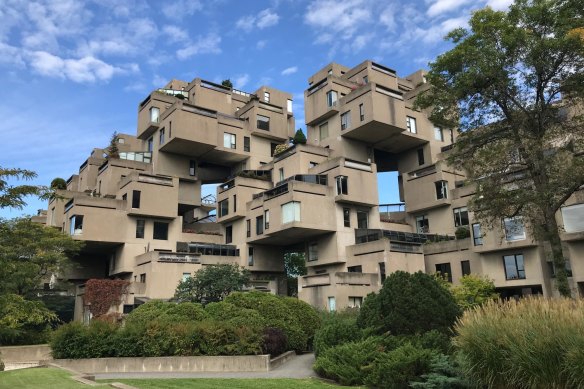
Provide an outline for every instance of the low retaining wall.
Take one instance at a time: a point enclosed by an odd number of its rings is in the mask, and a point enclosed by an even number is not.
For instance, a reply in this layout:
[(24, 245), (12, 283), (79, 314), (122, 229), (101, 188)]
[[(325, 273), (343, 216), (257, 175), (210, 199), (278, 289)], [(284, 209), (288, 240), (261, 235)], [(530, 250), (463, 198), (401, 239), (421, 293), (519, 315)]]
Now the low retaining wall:
[(136, 358), (105, 358), (83, 359), (55, 359), (50, 362), (62, 367), (84, 373), (111, 373), (134, 372), (265, 372), (269, 371), (270, 365), (269, 355), (258, 355), (256, 356), (204, 356), (182, 357), (158, 357)]
[(270, 360), (270, 370), (272, 370), (284, 364), (297, 355), (294, 351), (288, 351)]
[(8, 346), (0, 347), (0, 359), (6, 363), (12, 363), (33, 362), (47, 360), (52, 359), (50, 346), (46, 344), (40, 345), (14, 346)]

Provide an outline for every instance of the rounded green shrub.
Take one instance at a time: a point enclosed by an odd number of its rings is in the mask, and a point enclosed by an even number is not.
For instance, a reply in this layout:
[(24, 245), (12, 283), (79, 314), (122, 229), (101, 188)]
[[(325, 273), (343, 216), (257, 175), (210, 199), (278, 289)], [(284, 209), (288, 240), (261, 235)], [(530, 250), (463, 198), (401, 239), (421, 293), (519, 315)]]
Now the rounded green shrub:
[(361, 331), (356, 324), (354, 320), (346, 319), (340, 319), (336, 321), (329, 321), (320, 329), (316, 333), (314, 341), (314, 349), (316, 357), (319, 357), (321, 353), (332, 347), (349, 342), (353, 342), (361, 339)]
[(266, 326), (265, 322), (261, 315), (255, 310), (237, 306), (227, 302), (224, 301), (220, 302), (210, 303), (205, 306), (205, 311), (210, 318), (216, 321), (229, 323), (236, 326), (247, 326), (262, 331)]
[(285, 352), (287, 343), (287, 338), (285, 334), (281, 329), (277, 328), (266, 328), (263, 333), (263, 337), (262, 352), (265, 354), (270, 354), (272, 357), (277, 356)]
[(144, 325), (163, 316), (171, 307), (173, 303), (170, 303), (158, 300), (152, 300), (154, 301), (149, 301), (141, 305), (135, 309), (126, 316), (125, 321), (127, 325)]
[(308, 345), (312, 347), (314, 336), (321, 324), (321, 320), (317, 312), (310, 304), (293, 297), (284, 297), (282, 300), (297, 319), (303, 332), (308, 338)]

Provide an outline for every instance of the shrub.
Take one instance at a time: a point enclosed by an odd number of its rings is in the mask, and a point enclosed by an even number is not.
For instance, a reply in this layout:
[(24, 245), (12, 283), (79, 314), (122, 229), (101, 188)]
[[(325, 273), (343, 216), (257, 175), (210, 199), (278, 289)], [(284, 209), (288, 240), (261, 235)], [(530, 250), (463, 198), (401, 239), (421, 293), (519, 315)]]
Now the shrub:
[(0, 362), (0, 371), (4, 371), (5, 367), (5, 365), (3, 361), (1, 359)]
[(88, 326), (75, 322), (66, 324), (58, 328), (54, 333), (50, 343), (53, 357), (57, 359), (63, 359), (96, 358), (112, 356), (113, 351), (116, 347), (113, 341), (115, 338), (114, 334), (119, 327), (118, 325), (101, 321), (94, 321)]
[(288, 308), (297, 319), (300, 325), (301, 329), (308, 338), (308, 346), (312, 346), (315, 333), (321, 324), (321, 320), (315, 309), (307, 303), (296, 298), (290, 297), (283, 297), (282, 300)]
[(525, 298), (518, 301), (489, 301), (479, 307), (466, 311), (455, 327), (456, 335), (452, 342), (460, 352), (464, 370), (471, 381), (483, 386), (506, 388), (562, 387), (584, 387), (584, 300)]
[(370, 369), (365, 378), (364, 383), (370, 386), (381, 388), (408, 388), (410, 382), (416, 380), (421, 376), (430, 372), (432, 360), (436, 354), (435, 351), (417, 347), (410, 343), (407, 343), (395, 349), (385, 353), (378, 353), (372, 362)]
[(361, 331), (357, 326), (354, 320), (340, 318), (335, 321), (328, 321), (321, 329), (317, 331), (314, 340), (314, 350), (317, 358), (328, 349), (341, 344), (349, 342), (358, 341), (361, 337)]
[(337, 381), (342, 385), (360, 385), (364, 383), (368, 370), (367, 366), (372, 363), (375, 358), (382, 350), (377, 337), (371, 337), (361, 341), (345, 343), (323, 350), (317, 359), (313, 367), (316, 372), (323, 377)]
[(422, 374), (416, 381), (408, 383), (411, 388), (422, 389), (457, 389), (470, 388), (471, 386), (463, 376), (460, 367), (453, 358), (443, 354), (437, 354), (432, 359), (430, 366), (430, 372), (426, 374)]
[(295, 134), (292, 140), (292, 141), (294, 145), (301, 144), (306, 144), (307, 142), (306, 136), (304, 134), (302, 130), (303, 129), (298, 129)]
[(450, 289), (458, 305), (463, 309), (469, 309), (482, 304), (487, 301), (498, 299), (499, 295), (495, 291), (495, 286), (493, 281), (487, 278), (471, 274), (470, 275), (466, 275), (460, 278), (460, 285), (455, 286)]
[(374, 298), (369, 307), (361, 312), (359, 319), (360, 323), (381, 323), (380, 330), (389, 332), (393, 334), (413, 334), (425, 332), (435, 329), (441, 332), (448, 333), (451, 327), (460, 313), (460, 310), (450, 292), (442, 287), (432, 276), (419, 272), (412, 274), (402, 271), (398, 271), (387, 277), (378, 296)]
[(149, 301), (141, 305), (126, 316), (126, 324), (131, 325), (145, 325), (149, 322), (154, 320), (166, 314), (167, 310), (171, 307), (171, 303), (169, 303), (157, 300), (152, 300), (154, 301)]
[(270, 354), (272, 357), (277, 356), (285, 352), (287, 343), (287, 338), (285, 334), (281, 329), (277, 328), (266, 328), (263, 333), (263, 337), (262, 352), (265, 354)]
[(466, 227), (458, 227), (455, 232), (455, 235), (456, 239), (462, 239), (469, 238), (470, 236), (470, 230)]
[(261, 331), (266, 327), (265, 322), (261, 315), (256, 310), (236, 306), (230, 303), (224, 302), (212, 303), (205, 305), (205, 311), (210, 318), (216, 321), (229, 323), (236, 326), (246, 326)]
[(360, 309), (359, 314), (357, 318), (357, 325), (361, 328), (381, 329), (383, 327), (383, 323), (381, 313), (381, 309), (379, 303), (380, 302), (378, 294), (374, 293), (369, 293), (366, 297)]
[(201, 304), (186, 302), (185, 303), (173, 304), (171, 306), (166, 312), (165, 318), (172, 321), (176, 321), (180, 322), (187, 321), (201, 321), (207, 319), (208, 315)]

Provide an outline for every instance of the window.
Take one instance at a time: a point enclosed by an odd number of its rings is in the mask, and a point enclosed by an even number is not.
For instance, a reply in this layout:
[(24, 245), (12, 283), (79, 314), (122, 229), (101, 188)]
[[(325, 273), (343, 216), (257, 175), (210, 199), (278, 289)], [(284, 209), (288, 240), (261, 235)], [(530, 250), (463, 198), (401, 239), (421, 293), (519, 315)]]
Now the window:
[(468, 260), (465, 260), (461, 261), (461, 268), (462, 274), (463, 276), (472, 274), (471, 273), (470, 265), (470, 261)]
[(423, 166), (425, 162), (424, 155), (424, 151), (422, 148), (417, 150), (418, 163), (421, 167), (422, 164)]
[(140, 274), (139, 282), (141, 283), (145, 283), (146, 281), (146, 275), (147, 274), (144, 273)]
[(386, 277), (386, 273), (385, 264), (384, 262), (380, 262), (379, 264), (378, 262), (379, 267), (379, 271), (380, 277), (382, 283), (385, 281)]
[(150, 121), (154, 123), (159, 123), (159, 116), (160, 112), (159, 108), (155, 107), (151, 107), (150, 110)]
[(343, 208), (343, 212), (344, 226), (346, 227), (350, 227), (350, 208)]
[(246, 222), (246, 236), (249, 238), (251, 235), (251, 219), (247, 219)]
[[(566, 260), (565, 265), (566, 276), (568, 277), (572, 277), (573, 276), (572, 271), (571, 264), (569, 260)], [(555, 266), (553, 262), (547, 262), (550, 273), (551, 278), (555, 278), (556, 276), (556, 270)]]
[(363, 301), (363, 297), (353, 296), (349, 296), (348, 299), (349, 299), (349, 303), (348, 306), (352, 308), (360, 308), (361, 306)]
[(428, 233), (429, 231), (429, 221), (427, 217), (427, 215), (416, 216), (416, 225), (417, 233)]
[(360, 121), (364, 121), (364, 108), (363, 104), (360, 104), (359, 107)]
[(455, 227), (468, 226), (469, 224), (469, 220), (467, 207), (459, 207), (461, 208), (457, 208), (453, 209)]
[(168, 238), (168, 231), (169, 223), (161, 222), (154, 222), (153, 237), (153, 239), (158, 240), (167, 240)]
[(265, 116), (259, 115), (257, 115), (257, 128), (262, 130), (269, 131), (269, 126), (270, 118)]
[(136, 220), (136, 233), (135, 237), (141, 239), (145, 238), (144, 237), (145, 225), (145, 220), (141, 219), (137, 219), (139, 220)]
[(226, 199), (219, 202), (219, 217), (221, 217), (225, 216), (229, 214), (229, 201), (230, 200)]
[(448, 136), (450, 140), (451, 145), (453, 142), (454, 144), (454, 134), (452, 129), (448, 129), (447, 132), (448, 132)]
[(250, 137), (244, 137), (244, 151), (249, 152), (250, 152)]
[(284, 168), (279, 168), (279, 180), (280, 182), (284, 181), (285, 178), (284, 173)]
[(282, 217), (282, 224), (288, 223), (296, 221), (300, 221), (300, 202), (291, 201), (293, 202), (284, 203), (281, 207)]
[(330, 312), (332, 312), (336, 311), (336, 302), (335, 297), (328, 297), (328, 308)]
[(263, 215), (261, 216), (256, 217), (256, 235), (262, 235), (264, 230), (263, 229)]
[(344, 129), (350, 128), (351, 124), (351, 111), (347, 111), (341, 115), (341, 130), (346, 130)]
[(504, 264), (506, 278), (507, 280), (524, 279), (526, 278), (524, 264), (524, 258), (522, 254), (511, 255), (503, 256), (503, 260)]
[(270, 143), (270, 155), (273, 157), (275, 154), (276, 147), (279, 145), (276, 143)]
[(440, 141), (444, 141), (443, 132), (442, 128), (438, 127), (435, 126), (434, 129), (435, 139)]
[(569, 206), (563, 207), (562, 206), (561, 210), (564, 227), (565, 232), (570, 233), (584, 231), (584, 204), (577, 204)]
[(132, 208), (140, 208), (141, 195), (141, 191), (135, 190), (133, 190), (132, 199)]
[(412, 117), (407, 116), (406, 119), (406, 123), (408, 132), (413, 133), (417, 133), (416, 119)]
[(318, 243), (316, 242), (310, 242), (308, 248), (308, 261), (314, 261), (318, 260)]
[(472, 226), (473, 238), (474, 244), (475, 246), (482, 245), (483, 245), (483, 241), (482, 236), (481, 227), (479, 223), (474, 223)]
[(270, 101), (270, 93), (266, 91), (264, 93), (264, 101), (269, 103)]
[(287, 101), (287, 111), (289, 112), (293, 112), (293, 101), (289, 99)]
[(526, 238), (526, 236), (523, 224), (522, 217), (518, 216), (511, 218), (504, 218), (503, 225), (505, 233), (505, 237), (507, 241), (511, 241), (522, 240)]
[(189, 165), (189, 175), (191, 176), (195, 176), (196, 174), (196, 161), (192, 160), (190, 160)]
[(227, 244), (232, 243), (233, 230), (233, 226), (231, 225), (225, 227), (225, 243)]
[(337, 176), (336, 178), (335, 176), (336, 185), (336, 189), (337, 195), (348, 195), (348, 177), (346, 176)]
[(228, 133), (224, 133), (224, 148), (236, 149), (236, 135), (234, 134)]
[(159, 145), (163, 145), (165, 141), (165, 130), (163, 129), (161, 129), (159, 133)]
[(441, 274), (442, 276), (446, 276), (448, 281), (448, 282), (452, 282), (452, 278), (451, 267), (450, 263), (443, 263), (439, 264), (435, 264), (436, 272)]
[(182, 275), (182, 280), (183, 282), (187, 280), (187, 279), (191, 277), (191, 273), (185, 272), (183, 272)]
[(330, 107), (336, 106), (337, 102), (338, 95), (336, 91), (332, 90), (330, 91), (328, 91), (326, 95), (327, 101), (327, 106)]
[(360, 228), (368, 228), (368, 213), (365, 211), (357, 211), (357, 227)]
[(127, 193), (126, 193), (122, 195), (122, 199), (123, 201), (127, 201)]
[(360, 265), (356, 265), (358, 266), (351, 266), (347, 267), (347, 271), (350, 273), (362, 273), (362, 266)]
[(269, 225), (270, 215), (269, 210), (265, 210), (264, 213), (264, 229), (267, 230), (269, 229)]
[(446, 181), (436, 181), (435, 184), (436, 196), (437, 200), (443, 199), (447, 199), (448, 197), (448, 182)]
[(70, 219), (70, 235), (78, 235), (82, 234), (83, 226), (83, 215), (73, 215)]
[(173, 138), (172, 137), (172, 121), (170, 121), (169, 124), (169, 139)]
[(147, 150), (148, 152), (152, 152), (153, 150), (153, 137), (150, 137), (147, 141)]
[(249, 247), (248, 250), (248, 266), (253, 266), (254, 264), (254, 249), (253, 247)]
[(329, 134), (328, 129), (328, 122), (319, 126), (319, 140), (322, 140), (328, 138)]
[(363, 83), (366, 84), (368, 83), (368, 76), (363, 76)]
[(233, 195), (233, 212), (236, 213), (237, 211), (237, 195)]

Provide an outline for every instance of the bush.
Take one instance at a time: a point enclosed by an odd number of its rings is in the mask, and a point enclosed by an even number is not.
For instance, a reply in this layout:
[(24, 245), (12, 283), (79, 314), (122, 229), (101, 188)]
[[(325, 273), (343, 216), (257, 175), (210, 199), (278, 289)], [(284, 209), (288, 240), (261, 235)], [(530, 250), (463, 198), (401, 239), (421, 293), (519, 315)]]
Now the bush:
[(564, 387), (584, 387), (584, 316), (584, 300), (525, 298), (518, 301), (489, 301), (477, 308), (466, 311), (455, 327), (456, 335), (452, 342), (460, 352), (464, 370), (471, 381), (483, 386), (506, 388)]
[(412, 274), (402, 271), (398, 271), (387, 277), (377, 297), (371, 298), (367, 309), (361, 311), (359, 323), (381, 323), (380, 330), (394, 334), (413, 334), (426, 332), (434, 329), (444, 333), (449, 333), (451, 327), (460, 313), (460, 310), (450, 292), (442, 287), (432, 276), (419, 272)]
[(263, 335), (263, 339), (262, 352), (265, 354), (270, 354), (272, 357), (277, 356), (285, 352), (287, 343), (287, 338), (285, 334), (281, 329), (277, 328), (265, 328)]
[(361, 331), (355, 323), (355, 320), (339, 318), (337, 321), (329, 321), (318, 331), (316, 333), (314, 340), (314, 347), (315, 355), (317, 358), (328, 349), (341, 344), (351, 342), (357, 341), (361, 339)]
[(380, 301), (377, 293), (371, 293), (366, 296), (360, 309), (359, 314), (357, 318), (357, 325), (361, 328), (370, 328), (374, 330), (379, 330), (383, 327), (383, 323), (382, 319), (381, 310), (379, 303)]
[(314, 336), (321, 324), (321, 320), (315, 309), (307, 303), (296, 298), (290, 297), (283, 297), (282, 300), (288, 308), (297, 319), (300, 325), (301, 329), (308, 338), (308, 346), (311, 347), (313, 343)]
[(208, 315), (201, 304), (188, 302), (176, 303), (160, 301), (154, 300), (141, 305), (126, 316), (126, 325), (138, 325), (143, 326), (155, 320), (166, 320), (172, 322), (182, 322), (201, 321), (207, 319)]
[(475, 275), (471, 274), (460, 277), (460, 284), (450, 288), (450, 290), (460, 308), (465, 309), (469, 309), (482, 304), (486, 301), (498, 299), (499, 295), (495, 291), (495, 286), (493, 280)]
[(113, 350), (117, 347), (114, 342), (115, 337), (115, 333), (119, 326), (115, 324), (99, 321), (93, 321), (89, 327), (77, 322), (68, 323), (60, 327), (54, 332), (50, 343), (53, 357), (59, 359), (99, 358), (112, 356)]
[(430, 366), (430, 373), (421, 375), (419, 379), (409, 384), (410, 388), (423, 389), (460, 389), (473, 387), (465, 380), (459, 365), (453, 358), (443, 354), (437, 354), (432, 359)]
[(137, 308), (132, 311), (127, 315), (125, 320), (127, 325), (145, 325), (150, 322), (166, 314), (166, 312), (170, 307), (172, 303), (169, 303), (157, 300), (152, 300), (154, 301), (149, 301), (141, 305)]
[(455, 232), (455, 235), (456, 239), (462, 239), (469, 238), (470, 236), (470, 232), (469, 228), (465, 227), (458, 227)]
[(342, 385), (359, 385), (363, 384), (368, 373), (367, 366), (371, 364), (375, 358), (381, 351), (378, 337), (371, 337), (361, 341), (345, 343), (323, 350), (317, 359), (313, 367), (316, 372), (323, 377), (337, 381)]

